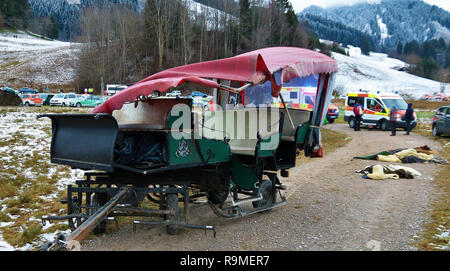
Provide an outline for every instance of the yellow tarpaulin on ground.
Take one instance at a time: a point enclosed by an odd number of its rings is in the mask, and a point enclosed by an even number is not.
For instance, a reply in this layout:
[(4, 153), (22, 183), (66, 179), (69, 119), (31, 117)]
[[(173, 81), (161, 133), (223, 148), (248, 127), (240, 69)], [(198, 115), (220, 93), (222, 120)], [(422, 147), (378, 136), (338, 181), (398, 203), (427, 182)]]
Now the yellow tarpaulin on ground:
[(397, 156), (393, 155), (377, 155), (377, 160), (383, 162), (391, 162), (396, 163), (396, 162), (400, 163), (402, 162)]
[(428, 161), (434, 158), (432, 154), (419, 153), (414, 149), (408, 149), (406, 150), (405, 150), (395, 153), (395, 156), (402, 160), (404, 158), (410, 156), (414, 156), (422, 159)]
[(377, 180), (392, 179), (399, 179), (399, 175), (397, 174), (385, 174), (384, 171), (383, 166), (378, 164), (378, 165), (373, 166), (372, 171), (372, 173), (366, 175), (371, 179)]

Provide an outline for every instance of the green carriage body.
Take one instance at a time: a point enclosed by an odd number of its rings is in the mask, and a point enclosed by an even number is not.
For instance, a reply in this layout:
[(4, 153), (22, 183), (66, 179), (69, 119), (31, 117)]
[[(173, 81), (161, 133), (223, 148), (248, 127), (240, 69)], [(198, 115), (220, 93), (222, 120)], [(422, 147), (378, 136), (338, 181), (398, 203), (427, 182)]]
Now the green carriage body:
[[(73, 219), (90, 222), (79, 225), (83, 230), (90, 230), (102, 224), (108, 215), (163, 215), (165, 220), (161, 222), (138, 222), (142, 224), (167, 225), (168, 234), (176, 233), (178, 227), (185, 227), (209, 230), (215, 227), (187, 224), (188, 207), (193, 198), (205, 197), (215, 214), (227, 218), (268, 211), (285, 203), (281, 190), (286, 189), (281, 183), (279, 176), (287, 177), (289, 169), (295, 167), (298, 154), (303, 150), (307, 157), (321, 156), (320, 127), (331, 98), (330, 82), (338, 68), (336, 62), (325, 55), (299, 48), (280, 47), (263, 49), (227, 59), (194, 64), (171, 69), (146, 78), (111, 98), (94, 109), (93, 114), (49, 114), (41, 115), (52, 119), (51, 161), (87, 171), (85, 180), (77, 181), (78, 187), (68, 187), (68, 216), (44, 218), (50, 220), (69, 219), (69, 225), (74, 225)], [(269, 95), (278, 95), (283, 82), (319, 73), (315, 109), (311, 111), (288, 108), (280, 95), (284, 108), (260, 105), (256, 106), (248, 104), (236, 105), (220, 110), (216, 105), (232, 101), (242, 100), (246, 90), (270, 82)], [(214, 89), (214, 107), (209, 112), (196, 112), (192, 106), (192, 99), (184, 98), (152, 97), (153, 90), (166, 91), (171, 87), (177, 87), (187, 82)], [(146, 198), (159, 204), (161, 208), (152, 211), (135, 208)], [(178, 213), (178, 201), (184, 201), (184, 224)], [(85, 236), (80, 231), (68, 239), (78, 240)], [(242, 206), (250, 202), (254, 209), (245, 211)], [(238, 96), (223, 96), (221, 92), (233, 93)], [(121, 203), (129, 207), (116, 207)], [(220, 80), (229, 80), (226, 85)], [(277, 72), (279, 79), (274, 78)]]

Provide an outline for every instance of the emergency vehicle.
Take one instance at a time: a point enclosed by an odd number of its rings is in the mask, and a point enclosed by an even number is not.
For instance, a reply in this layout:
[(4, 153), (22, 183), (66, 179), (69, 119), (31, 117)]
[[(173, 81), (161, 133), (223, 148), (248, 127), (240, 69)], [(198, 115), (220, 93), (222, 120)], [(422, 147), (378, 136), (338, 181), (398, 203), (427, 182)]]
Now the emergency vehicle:
[[(350, 128), (354, 128), (354, 117), (353, 108), (356, 103), (362, 104), (363, 112), (361, 125), (366, 125), (370, 128), (375, 127), (385, 130), (389, 129), (389, 112), (395, 107), (398, 109), (399, 113), (397, 117), (397, 127), (406, 129), (406, 123), (403, 119), (407, 108), (407, 104), (403, 98), (399, 94), (374, 92), (361, 91), (359, 92), (350, 92), (346, 94), (344, 121), (349, 123)], [(413, 129), (417, 124), (417, 117), (414, 112), (414, 121), (410, 122)]]
[[(283, 98), (285, 103), (288, 108), (301, 109), (311, 111), (314, 109), (314, 102), (316, 98), (317, 87), (285, 87), (281, 89), (280, 94)], [(273, 105), (280, 107), (284, 107), (280, 98), (273, 98)]]

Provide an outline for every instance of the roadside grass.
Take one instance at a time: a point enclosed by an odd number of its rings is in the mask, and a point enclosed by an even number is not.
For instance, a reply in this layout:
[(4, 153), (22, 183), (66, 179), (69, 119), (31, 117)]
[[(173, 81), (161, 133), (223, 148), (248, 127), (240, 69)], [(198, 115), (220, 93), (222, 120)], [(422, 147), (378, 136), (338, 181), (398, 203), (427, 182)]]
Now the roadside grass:
[[(434, 178), (435, 190), (436, 192), (432, 201), (431, 206), (433, 208), (430, 221), (429, 220), (425, 226), (425, 230), (419, 237), (416, 244), (419, 250), (450, 250), (450, 169), (450, 165), (439, 165), (439, 169)], [(440, 156), (450, 161), (450, 136), (446, 136), (436, 137), (432, 136), (431, 123), (420, 123), (413, 131), (421, 135), (437, 141), (442, 145), (442, 149), (439, 153)]]
[(437, 110), (439, 107), (447, 105), (450, 105), (450, 102), (440, 101), (436, 101), (416, 100), (406, 100), (407, 103), (412, 103), (414, 109), (424, 110), (433, 111)]
[[(346, 134), (329, 129), (328, 130), (326, 126), (321, 128), (322, 140), (323, 149), (324, 155), (325, 156), (329, 153), (331, 153), (349, 143), (351, 139), (352, 138), (346, 135)], [(299, 155), (297, 157), (296, 163), (299, 164), (303, 164), (312, 161), (313, 158), (309, 158), (305, 156), (303, 151), (301, 151)]]
[(418, 119), (423, 119), (425, 118), (432, 119), (435, 114), (435, 111), (415, 111), (416, 114)]

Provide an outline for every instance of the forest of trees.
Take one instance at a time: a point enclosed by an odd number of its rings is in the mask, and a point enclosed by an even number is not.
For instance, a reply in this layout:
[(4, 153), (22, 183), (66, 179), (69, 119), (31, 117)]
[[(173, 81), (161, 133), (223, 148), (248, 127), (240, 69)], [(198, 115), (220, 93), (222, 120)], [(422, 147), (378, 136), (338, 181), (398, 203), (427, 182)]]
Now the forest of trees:
[(184, 0), (147, 0), (144, 11), (139, 13), (122, 5), (112, 5), (104, 9), (87, 8), (81, 13), (80, 23), (81, 35), (78, 41), (86, 44), (83, 49), (78, 68), (78, 88), (91, 87), (100, 88), (101, 78), (108, 83), (132, 84), (156, 72), (172, 67), (197, 62), (228, 57), (260, 48), (272, 46), (292, 46), (312, 48), (317, 47), (318, 41), (312, 34), (311, 30), (304, 27), (299, 22), (289, 0), (241, 0), (237, 6), (233, 1), (221, 1), (220, 10), (203, 6), (200, 12), (189, 7), (190, 1)]
[(375, 37), (354, 28), (352, 28), (341, 23), (333, 20), (331, 20), (322, 16), (306, 13), (301, 16), (302, 20), (309, 23), (314, 30), (317, 35), (326, 39), (346, 45), (352, 45), (358, 47), (360, 47), (363, 53), (367, 54), (371, 51), (376, 51), (380, 50), (380, 46), (378, 45)]
[(434, 39), (426, 41), (420, 44), (417, 40), (413, 40), (404, 44), (400, 42), (398, 43), (396, 51), (391, 53), (390, 55), (411, 64), (410, 73), (427, 78), (443, 82), (450, 83), (450, 76), (449, 72), (450, 64), (450, 46), (441, 38), (439, 39)]
[(0, 0), (0, 23), (5, 24), (16, 27), (23, 28), (27, 28), (29, 24), (29, 21), (31, 17), (31, 13), (29, 5), (28, 0)]
[(59, 31), (57, 23), (55, 17), (52, 15), (45, 17), (33, 17), (31, 9), (28, 0), (0, 0), (0, 26), (7, 26), (18, 29), (26, 29), (30, 31), (50, 38), (55, 39), (59, 38)]

